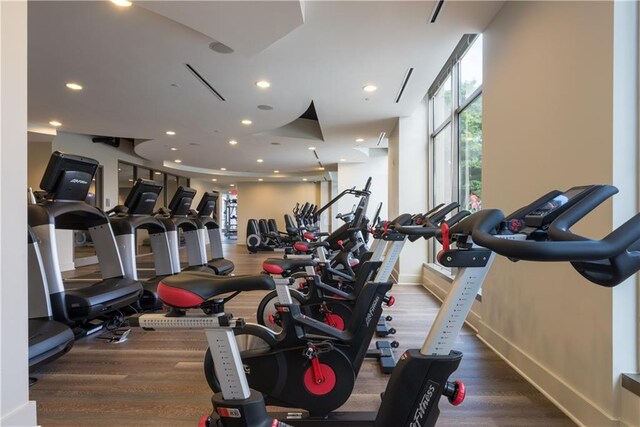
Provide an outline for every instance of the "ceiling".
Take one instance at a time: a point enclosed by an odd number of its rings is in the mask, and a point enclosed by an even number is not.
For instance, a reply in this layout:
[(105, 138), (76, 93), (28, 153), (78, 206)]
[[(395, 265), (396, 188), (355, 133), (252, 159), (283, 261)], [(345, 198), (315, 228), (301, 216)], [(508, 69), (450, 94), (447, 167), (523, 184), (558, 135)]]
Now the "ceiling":
[[(108, 1), (64, 2), (29, 2), (29, 121), (31, 128), (44, 127), (53, 119), (62, 122), (61, 131), (136, 138), (135, 153), (165, 168), (178, 168), (192, 176), (216, 176), (223, 180), (273, 178), (275, 169), (285, 178), (322, 177), (318, 161), (329, 170), (335, 170), (337, 162), (366, 162), (369, 147), (376, 147), (381, 131), (389, 135), (398, 117), (411, 114), (463, 34), (481, 32), (503, 4), (493, 1), (446, 1), (435, 24), (428, 23), (435, 1), (386, 1), (267, 1), (207, 2), (173, 1), (135, 2), (131, 8), (121, 8)], [(299, 118), (313, 101), (320, 125)], [(198, 80), (184, 64), (188, 64), (226, 100), (222, 101)], [(400, 101), (394, 102), (408, 68), (414, 69)], [(208, 46), (219, 42), (234, 50), (230, 53), (217, 53)], [(64, 86), (69, 80), (82, 84), (83, 91), (71, 91)], [(272, 86), (260, 90), (254, 83), (265, 78)], [(375, 93), (362, 91), (368, 83), (377, 86)], [(251, 119), (252, 125), (241, 125), (242, 119)], [(272, 106), (271, 110), (258, 109), (259, 105)]]

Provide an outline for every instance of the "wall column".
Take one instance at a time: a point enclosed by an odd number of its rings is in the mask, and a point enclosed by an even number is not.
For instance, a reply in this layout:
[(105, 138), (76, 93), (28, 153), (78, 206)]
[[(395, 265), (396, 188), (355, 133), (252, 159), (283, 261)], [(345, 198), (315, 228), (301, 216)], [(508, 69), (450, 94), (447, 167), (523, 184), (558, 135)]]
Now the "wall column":
[[(399, 118), (396, 126), (391, 133), (389, 140), (389, 192), (388, 196), (389, 214), (389, 219), (393, 219), (400, 214), (407, 213), (415, 214), (427, 211), (428, 204), (427, 193), (427, 170), (424, 166), (427, 159), (428, 142), (427, 119), (427, 102), (421, 102), (411, 116)], [(422, 264), (427, 261), (427, 243), (422, 239), (415, 242), (407, 242), (407, 246), (401, 254), (394, 273), (399, 284), (417, 284), (422, 283)]]
[(28, 383), (27, 252), (27, 215), (26, 211), (27, 165), (27, 3), (23, 1), (1, 1), (0, 6), (0, 215), (0, 338), (0, 425), (13, 426), (27, 426), (36, 424), (36, 411), (35, 402), (29, 402)]

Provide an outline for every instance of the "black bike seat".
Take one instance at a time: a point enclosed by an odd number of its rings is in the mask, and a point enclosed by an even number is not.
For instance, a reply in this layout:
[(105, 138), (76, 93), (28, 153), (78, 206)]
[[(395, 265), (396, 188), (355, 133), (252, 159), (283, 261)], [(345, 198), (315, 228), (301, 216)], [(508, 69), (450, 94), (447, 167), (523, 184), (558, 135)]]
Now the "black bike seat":
[(263, 268), (267, 273), (276, 274), (289, 275), (291, 272), (302, 269), (309, 266), (316, 266), (318, 261), (311, 259), (291, 259), (269, 258), (263, 262)]
[(267, 275), (239, 276), (215, 276), (208, 273), (198, 272), (183, 272), (178, 274), (164, 278), (158, 283), (158, 294), (161, 300), (167, 305), (178, 308), (194, 308), (219, 295), (237, 291), (270, 290), (275, 289), (275, 284), (272, 278)]

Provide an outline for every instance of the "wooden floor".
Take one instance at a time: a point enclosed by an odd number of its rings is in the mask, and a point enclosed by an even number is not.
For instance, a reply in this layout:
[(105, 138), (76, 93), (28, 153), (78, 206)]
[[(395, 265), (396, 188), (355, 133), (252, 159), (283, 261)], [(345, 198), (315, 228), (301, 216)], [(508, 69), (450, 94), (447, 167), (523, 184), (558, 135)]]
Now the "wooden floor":
[[(124, 344), (108, 344), (93, 337), (78, 340), (69, 354), (42, 368), (34, 376), (39, 380), (30, 388), (30, 398), (37, 401), (39, 425), (46, 426), (195, 426), (202, 415), (210, 413), (210, 392), (203, 375), (202, 361), (206, 347), (204, 333), (195, 331), (150, 332), (134, 329)], [(440, 404), (441, 412), (438, 426), (564, 426), (575, 425), (566, 416), (474, 336), (470, 329), (464, 329), (456, 349), (464, 351), (464, 358), (453, 378), (462, 380), (467, 387), (467, 398), (460, 407), (452, 407), (443, 399)], [(397, 355), (407, 348), (420, 346), (439, 308), (439, 303), (421, 286), (403, 286), (392, 289), (397, 301), (395, 306), (384, 311), (394, 317), (392, 324), (399, 331), (394, 338), (401, 343)], [(366, 361), (360, 373), (352, 396), (342, 409), (376, 411), (380, 400), (379, 394), (384, 390), (388, 377), (380, 373), (374, 361)], [(226, 256), (236, 262), (236, 274), (257, 273), (266, 254), (249, 255), (243, 246), (225, 245)], [(256, 308), (263, 292), (242, 294), (227, 305), (227, 311), (251, 321), (255, 318)]]

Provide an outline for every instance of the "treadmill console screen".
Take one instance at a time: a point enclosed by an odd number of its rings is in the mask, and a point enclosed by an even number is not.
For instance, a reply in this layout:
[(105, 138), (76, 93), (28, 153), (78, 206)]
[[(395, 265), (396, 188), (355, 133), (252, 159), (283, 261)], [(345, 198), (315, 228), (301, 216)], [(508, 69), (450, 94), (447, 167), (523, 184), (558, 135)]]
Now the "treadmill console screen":
[(40, 184), (41, 189), (48, 193), (48, 198), (55, 200), (78, 201), (84, 201), (86, 198), (99, 164), (96, 160), (89, 158), (61, 153), (56, 150), (51, 156), (48, 164)]
[(188, 215), (194, 196), (195, 198), (196, 191), (195, 189), (180, 186), (176, 191), (168, 206), (168, 208), (173, 216), (184, 216)]
[(579, 200), (593, 189), (596, 188), (593, 186), (582, 186), (578, 187), (574, 187), (561, 194), (558, 195), (540, 205), (525, 216), (525, 225), (531, 227), (539, 227), (548, 224), (554, 220), (568, 207)]
[(163, 188), (161, 184), (152, 181), (139, 178), (136, 181), (133, 187), (125, 200), (124, 204), (128, 209), (128, 213), (132, 215), (150, 215), (152, 214), (159, 195)]
[(215, 212), (216, 208), (217, 201), (219, 196), (217, 192), (205, 192), (198, 205), (197, 208), (198, 215), (202, 217), (206, 217), (211, 216), (211, 214)]

